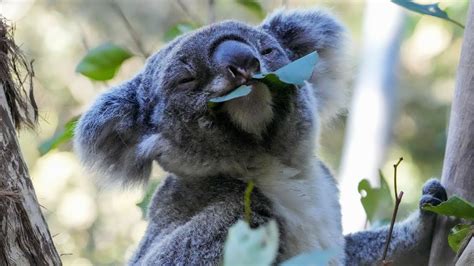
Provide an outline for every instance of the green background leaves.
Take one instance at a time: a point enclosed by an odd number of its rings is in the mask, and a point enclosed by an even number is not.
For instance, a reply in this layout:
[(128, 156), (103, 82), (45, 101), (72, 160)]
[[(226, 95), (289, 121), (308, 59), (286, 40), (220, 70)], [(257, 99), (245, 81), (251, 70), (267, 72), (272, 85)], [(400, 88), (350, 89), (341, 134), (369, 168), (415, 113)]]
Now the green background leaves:
[(64, 143), (68, 142), (73, 138), (74, 134), (75, 127), (78, 119), (79, 119), (79, 116), (77, 116), (72, 119), (65, 124), (63, 130), (60, 131), (50, 138), (42, 143), (38, 148), (39, 151), (41, 155), (43, 155), (47, 153), (51, 150), (56, 148), (60, 145)]
[(452, 250), (456, 252), (458, 252), (462, 244), (466, 238), (471, 236), (474, 232), (474, 225), (460, 224), (458, 224), (451, 229), (449, 234), (448, 237), (448, 243)]
[(89, 78), (95, 80), (104, 81), (112, 79), (124, 61), (133, 56), (129, 51), (123, 48), (111, 43), (106, 43), (88, 51), (88, 52), (76, 67), (76, 72), (80, 73)]
[(380, 223), (384, 223), (390, 221), (390, 219), (394, 203), (391, 194), (389, 187), (382, 173), (380, 171), (379, 175), (380, 181), (380, 188), (376, 188), (372, 187), (368, 180), (365, 179), (361, 180), (358, 186), (358, 190), (361, 195), (361, 202), (367, 215), (368, 220), (374, 225)]

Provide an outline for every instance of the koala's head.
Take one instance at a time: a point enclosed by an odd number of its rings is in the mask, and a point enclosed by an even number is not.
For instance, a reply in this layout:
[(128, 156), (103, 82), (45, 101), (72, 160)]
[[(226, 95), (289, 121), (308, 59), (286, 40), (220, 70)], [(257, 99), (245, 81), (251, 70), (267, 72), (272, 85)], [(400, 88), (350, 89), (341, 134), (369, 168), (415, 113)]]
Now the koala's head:
[[(330, 15), (319, 10), (293, 11), (278, 11), (266, 18), (261, 25), (251, 26), (235, 21), (220, 22), (182, 36), (177, 39), (148, 59), (146, 66), (137, 76), (103, 94), (80, 120), (76, 130), (75, 145), (82, 162), (87, 166), (110, 179), (127, 183), (146, 181), (150, 173), (152, 161), (156, 160), (165, 170), (187, 178), (195, 178), (212, 175), (228, 175), (238, 177), (262, 166), (267, 157), (275, 158), (288, 165), (302, 163), (313, 149), (313, 140), (319, 129), (320, 121), (324, 121), (335, 115), (342, 105), (343, 93), (344, 54), (341, 50), (344, 40), (344, 30), (340, 23)], [(317, 51), (320, 59), (315, 68), (312, 79), (302, 88), (290, 88), (283, 92), (272, 90), (262, 83), (252, 83), (252, 91), (249, 95), (220, 104), (214, 108), (208, 108), (208, 100), (226, 94), (241, 85), (249, 82), (252, 74), (273, 71), (313, 51)]]

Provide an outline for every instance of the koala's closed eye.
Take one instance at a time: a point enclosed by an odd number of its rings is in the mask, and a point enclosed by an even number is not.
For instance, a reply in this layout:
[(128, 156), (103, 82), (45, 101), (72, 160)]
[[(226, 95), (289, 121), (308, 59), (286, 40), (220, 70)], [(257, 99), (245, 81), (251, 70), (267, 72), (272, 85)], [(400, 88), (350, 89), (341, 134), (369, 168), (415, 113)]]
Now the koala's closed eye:
[(197, 83), (197, 76), (196, 72), (192, 66), (189, 63), (182, 59), (180, 59), (181, 66), (179, 68), (177, 72), (179, 74), (176, 78), (177, 82), (176, 83), (177, 86), (181, 87), (195, 87)]
[(185, 77), (181, 79), (178, 81), (178, 85), (183, 85), (191, 83), (196, 81), (196, 78), (195, 78), (191, 76), (187, 77)]
[(266, 48), (262, 50), (261, 50), (260, 54), (261, 52), (261, 55), (268, 55), (274, 52), (276, 49), (272, 47), (268, 47), (270, 48)]

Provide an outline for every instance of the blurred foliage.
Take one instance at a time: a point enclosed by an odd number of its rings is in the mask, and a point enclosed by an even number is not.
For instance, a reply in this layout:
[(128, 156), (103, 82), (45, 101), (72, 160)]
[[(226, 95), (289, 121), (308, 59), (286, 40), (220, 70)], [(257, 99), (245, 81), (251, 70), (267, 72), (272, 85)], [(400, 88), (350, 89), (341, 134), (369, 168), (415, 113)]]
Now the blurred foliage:
[(464, 29), (464, 26), (460, 23), (458, 21), (454, 20), (448, 16), (447, 12), (439, 8), (439, 3), (429, 4), (419, 4), (414, 2), (410, 0), (392, 0), (392, 2), (396, 4), (404, 7), (410, 10), (418, 13), (432, 16), (447, 20)]
[(64, 129), (63, 129), (59, 132), (55, 133), (52, 137), (45, 141), (41, 143), (41, 144), (38, 148), (40, 154), (43, 155), (52, 150), (58, 148), (58, 146), (69, 141), (73, 138), (75, 126), (79, 118), (79, 116), (73, 118), (64, 125)]
[[(91, 178), (83, 172), (71, 150), (71, 144), (51, 144), (40, 152), (37, 147), (52, 136), (67, 131), (64, 125), (87, 108), (98, 94), (133, 75), (143, 66), (144, 58), (135, 56), (125, 60), (112, 79), (106, 82), (93, 82), (74, 72), (77, 64), (90, 49), (106, 41), (127, 49), (133, 54), (140, 54), (124, 23), (107, 1), (5, 0), (0, 3), (3, 13), (16, 23), (16, 39), (30, 58), (35, 59), (35, 92), (41, 116), (38, 132), (20, 131), (20, 143), (29, 167), (38, 198), (42, 206), (52, 234), (65, 265), (115, 265), (124, 263), (136, 247), (146, 227), (143, 214), (151, 194), (140, 190), (108, 190), (98, 191)], [(420, 185), (431, 176), (440, 176), (444, 152), (449, 111), (453, 90), (463, 31), (458, 27), (435, 18), (417, 15), (407, 16), (408, 23), (401, 49), (401, 62), (398, 74), (398, 112), (396, 122), (393, 126), (393, 139), (384, 170), (392, 169), (392, 158), (405, 157), (405, 164), (400, 173), (399, 186), (405, 193), (401, 211), (406, 213), (417, 207)], [(158, 50), (169, 40), (200, 25), (209, 16), (208, 1), (181, 0), (200, 21), (195, 21), (173, 1), (130, 0), (119, 0), (119, 4), (148, 52)], [(306, 7), (317, 5), (330, 8), (347, 26), (352, 38), (354, 56), (359, 54), (364, 5), (362, 1), (266, 0), (241, 2), (257, 2), (265, 13), (281, 6), (286, 1), (289, 7)], [(338, 167), (344, 131), (344, 117), (331, 127), (322, 130), (320, 156), (334, 169)], [(257, 25), (262, 17), (248, 5), (229, 0), (216, 0), (214, 8), (216, 21), (227, 19), (236, 19)], [(464, 23), (468, 0), (453, 1), (445, 0), (439, 6), (460, 23)], [(158, 181), (164, 174), (158, 166), (153, 169), (153, 178)], [(353, 56), (347, 63), (357, 67)], [(40, 155), (49, 149), (53, 149), (45, 155)]]
[(358, 190), (361, 195), (361, 202), (367, 215), (367, 218), (371, 224), (372, 227), (375, 227), (389, 223), (391, 218), (394, 205), (394, 202), (391, 196), (392, 194), (388, 185), (381, 171), (380, 170), (379, 177), (380, 187), (372, 187), (369, 181), (365, 179), (361, 180), (358, 186)]
[(144, 195), (141, 200), (141, 201), (136, 204), (140, 209), (143, 215), (143, 217), (146, 217), (148, 207), (151, 201), (155, 191), (157, 188), (160, 182), (159, 180), (150, 180), (146, 186), (146, 191), (145, 189)]
[(79, 63), (76, 68), (76, 72), (80, 73), (89, 78), (93, 80), (104, 81), (114, 78), (116, 74), (123, 62), (133, 56), (129, 51), (123, 48), (112, 43), (106, 43), (94, 48), (89, 50)]
[(265, 17), (266, 13), (266, 11), (264, 10), (259, 2), (260, 1), (252, 0), (237, 0), (236, 2), (241, 5), (245, 7), (250, 11), (254, 13), (259, 19), (263, 19)]
[(453, 251), (457, 253), (465, 240), (474, 236), (474, 225), (464, 224), (458, 224), (451, 229), (448, 236), (448, 242), (450, 247)]
[(196, 24), (185, 22), (181, 23), (179, 23), (173, 26), (166, 31), (164, 35), (164, 41), (166, 41), (167, 42), (172, 40), (178, 36), (196, 29), (200, 27)]
[[(224, 266), (268, 265), (272, 265), (272, 263), (278, 255), (278, 249), (279, 235), (278, 226), (275, 220), (270, 220), (268, 223), (257, 228), (251, 228), (245, 220), (240, 220), (230, 228), (225, 244), (224, 251)], [(299, 266), (322, 265), (326, 265), (338, 254), (338, 250), (331, 249), (329, 250), (318, 250), (301, 254), (291, 258), (278, 265), (285, 266)]]
[(276, 259), (278, 248), (279, 234), (277, 224), (275, 220), (271, 220), (266, 224), (254, 229), (250, 227), (248, 223), (240, 219), (237, 223), (230, 228), (224, 247), (224, 258), (223, 265), (226, 266), (265, 265), (270, 265)]

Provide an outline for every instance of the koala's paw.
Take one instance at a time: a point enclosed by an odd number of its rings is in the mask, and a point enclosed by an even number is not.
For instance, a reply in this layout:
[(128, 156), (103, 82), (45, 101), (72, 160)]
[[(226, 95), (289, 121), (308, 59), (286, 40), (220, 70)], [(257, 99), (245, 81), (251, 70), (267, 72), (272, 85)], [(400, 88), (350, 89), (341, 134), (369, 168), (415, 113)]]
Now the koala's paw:
[[(447, 194), (445, 189), (438, 180), (434, 179), (429, 179), (424, 185), (422, 191), (422, 196), (420, 200), (419, 205), (420, 208), (427, 204), (430, 204), (434, 206), (438, 205), (443, 202), (447, 200)], [(423, 214), (434, 214), (431, 212), (425, 211), (421, 210)]]

